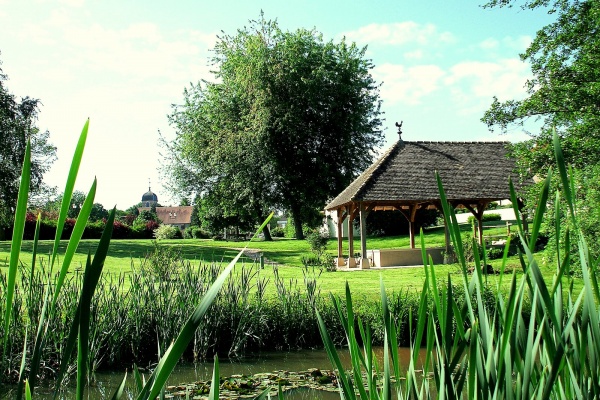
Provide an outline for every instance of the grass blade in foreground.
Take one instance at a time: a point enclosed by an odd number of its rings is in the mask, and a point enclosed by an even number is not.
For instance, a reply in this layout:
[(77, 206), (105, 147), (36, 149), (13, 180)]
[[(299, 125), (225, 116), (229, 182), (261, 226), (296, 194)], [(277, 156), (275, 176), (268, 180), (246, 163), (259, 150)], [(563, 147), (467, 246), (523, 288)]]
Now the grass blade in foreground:
[(30, 184), (31, 172), (31, 145), (28, 140), (26, 147), (20, 184), (13, 228), (10, 258), (9, 264), (6, 294), (6, 301), (4, 321), (4, 329), (5, 335), (3, 343), (3, 357), (6, 353), (9, 335), (8, 335), (10, 324), (13, 298), (14, 296), (15, 285), (21, 245), (23, 238), (27, 208), (28, 194)]
[(52, 269), (57, 255), (61, 237), (67, 215), (79, 168), (83, 154), (87, 137), (89, 125), (89, 118), (84, 125), (78, 141), (72, 161), (67, 180), (63, 194), (63, 198), (59, 215), (57, 222), (57, 227), (55, 239), (53, 247), (51, 264), (50, 265), (51, 271)]

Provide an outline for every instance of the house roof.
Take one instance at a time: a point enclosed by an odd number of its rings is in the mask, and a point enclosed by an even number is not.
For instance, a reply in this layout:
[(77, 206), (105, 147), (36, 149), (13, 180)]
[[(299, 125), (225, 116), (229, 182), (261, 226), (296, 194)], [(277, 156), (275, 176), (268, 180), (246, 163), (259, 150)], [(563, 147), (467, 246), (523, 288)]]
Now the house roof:
[(439, 201), (440, 197), (435, 175), (436, 170), (440, 175), (448, 200), (458, 202), (471, 203), (475, 201), (490, 201), (509, 198), (510, 194), (508, 181), (511, 176), (516, 189), (521, 187), (518, 177), (515, 173), (515, 160), (508, 157), (508, 142), (443, 142), (405, 141), (399, 140), (331, 202), (326, 206), (326, 210), (335, 209), (353, 202), (394, 203), (422, 203)]
[[(156, 207), (156, 212), (157, 216), (161, 221), (164, 224), (172, 225), (189, 224), (191, 223), (191, 217), (194, 206), (178, 206), (176, 207)], [(150, 207), (140, 207), (139, 210), (150, 210)]]

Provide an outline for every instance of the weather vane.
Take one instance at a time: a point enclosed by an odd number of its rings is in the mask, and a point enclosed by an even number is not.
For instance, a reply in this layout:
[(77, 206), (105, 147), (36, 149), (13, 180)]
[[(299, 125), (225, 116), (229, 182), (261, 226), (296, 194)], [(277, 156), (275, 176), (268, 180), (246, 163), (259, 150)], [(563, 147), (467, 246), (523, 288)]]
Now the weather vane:
[(402, 130), (403, 121), (400, 121), (400, 123), (396, 122), (395, 125), (398, 129), (398, 132), (397, 132), (399, 136), (400, 141), (401, 140)]

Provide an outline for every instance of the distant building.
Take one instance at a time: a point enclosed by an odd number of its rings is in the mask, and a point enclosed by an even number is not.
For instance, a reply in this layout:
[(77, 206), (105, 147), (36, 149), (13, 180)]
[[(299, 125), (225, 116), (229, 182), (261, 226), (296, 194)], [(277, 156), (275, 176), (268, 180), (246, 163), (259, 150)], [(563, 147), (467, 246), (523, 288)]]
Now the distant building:
[(191, 218), (194, 206), (187, 206), (165, 207), (157, 206), (158, 202), (158, 198), (156, 194), (152, 192), (150, 186), (148, 192), (144, 193), (142, 197), (142, 207), (138, 207), (139, 212), (146, 210), (150, 211), (154, 206), (157, 216), (162, 224), (174, 226), (183, 231), (191, 225)]
[(144, 193), (142, 197), (142, 206), (145, 208), (150, 208), (157, 205), (158, 203), (158, 199), (156, 194), (152, 192), (150, 186), (148, 192)]

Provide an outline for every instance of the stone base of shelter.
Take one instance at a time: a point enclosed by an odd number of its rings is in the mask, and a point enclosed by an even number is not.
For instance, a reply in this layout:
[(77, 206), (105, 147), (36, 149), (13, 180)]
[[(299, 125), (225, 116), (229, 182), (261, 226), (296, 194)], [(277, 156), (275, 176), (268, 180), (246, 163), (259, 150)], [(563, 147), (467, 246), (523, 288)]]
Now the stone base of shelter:
[[(408, 266), (423, 265), (423, 261), (421, 249), (385, 249), (383, 250), (373, 250), (368, 252), (372, 254), (373, 266), (376, 267)], [(444, 264), (444, 258), (445, 248), (440, 247), (438, 248), (427, 248), (426, 250), (427, 256), (432, 258), (434, 264)]]
[[(370, 250), (373, 254), (373, 267), (401, 267), (411, 265), (423, 265), (423, 257), (421, 253), (421, 249), (387, 249), (383, 250)], [(434, 264), (444, 264), (444, 254), (446, 249), (443, 247), (432, 247), (426, 249), (428, 260), (431, 256)]]
[[(417, 266), (423, 265), (421, 249), (394, 249), (370, 250), (367, 252), (368, 258), (360, 258), (356, 259), (352, 257), (347, 259), (341, 257), (336, 259), (336, 265), (341, 269), (362, 269), (377, 268), (394, 267)], [(427, 256), (432, 258), (434, 265), (448, 263), (445, 257), (445, 247), (426, 248)]]

